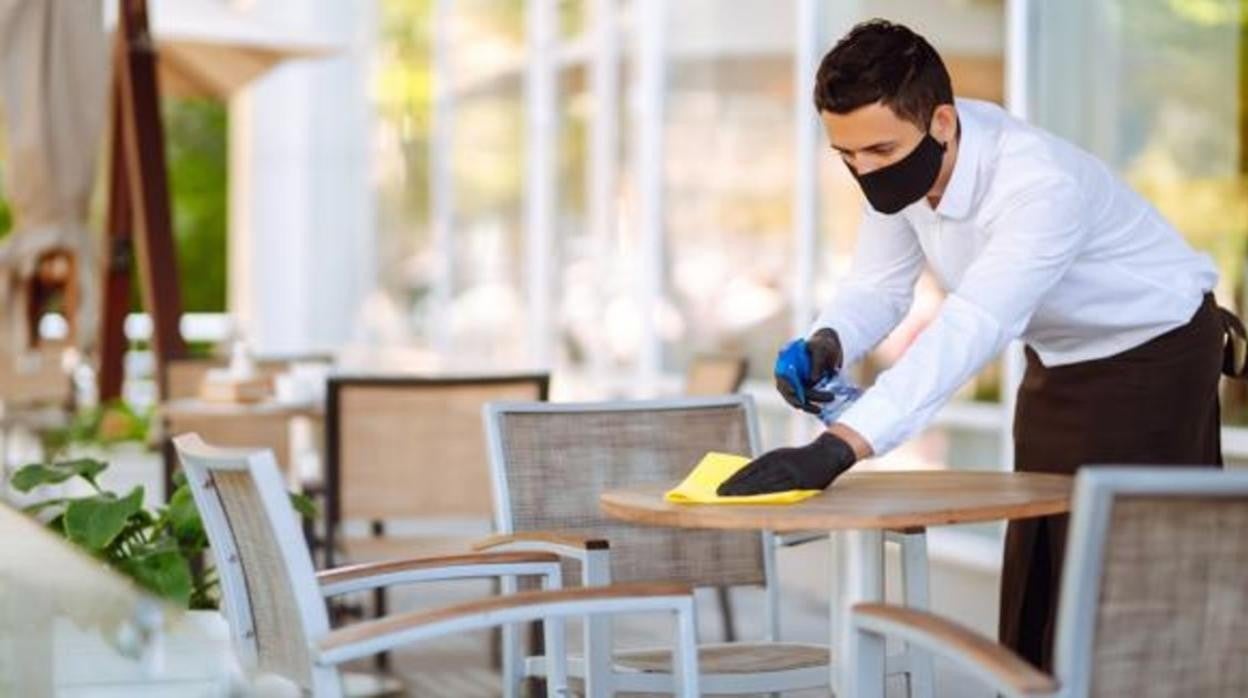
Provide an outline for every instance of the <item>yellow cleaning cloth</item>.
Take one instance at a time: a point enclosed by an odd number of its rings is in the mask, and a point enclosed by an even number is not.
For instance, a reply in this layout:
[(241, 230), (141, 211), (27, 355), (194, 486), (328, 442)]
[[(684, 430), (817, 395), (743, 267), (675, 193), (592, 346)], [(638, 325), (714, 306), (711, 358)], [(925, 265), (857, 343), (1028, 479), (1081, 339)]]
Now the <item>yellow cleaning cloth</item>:
[(721, 496), (716, 493), (717, 488), (725, 481), (748, 463), (750, 459), (742, 456), (715, 452), (710, 452), (703, 458), (689, 475), (675, 488), (665, 494), (666, 501), (678, 503), (768, 504), (789, 504), (801, 501), (818, 494), (820, 490), (793, 490), (746, 496)]

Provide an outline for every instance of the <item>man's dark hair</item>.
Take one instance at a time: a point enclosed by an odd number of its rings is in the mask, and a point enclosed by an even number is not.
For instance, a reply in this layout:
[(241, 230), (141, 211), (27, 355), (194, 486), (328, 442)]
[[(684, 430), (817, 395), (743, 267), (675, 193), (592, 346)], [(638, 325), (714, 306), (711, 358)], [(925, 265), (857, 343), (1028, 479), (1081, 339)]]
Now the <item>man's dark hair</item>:
[(940, 56), (925, 39), (908, 28), (882, 19), (874, 19), (857, 25), (825, 55), (817, 72), (814, 93), (814, 103), (818, 110), (844, 115), (866, 105), (879, 102), (888, 107), (900, 118), (913, 123), (923, 130), (927, 129), (938, 105), (954, 103), (950, 77)]

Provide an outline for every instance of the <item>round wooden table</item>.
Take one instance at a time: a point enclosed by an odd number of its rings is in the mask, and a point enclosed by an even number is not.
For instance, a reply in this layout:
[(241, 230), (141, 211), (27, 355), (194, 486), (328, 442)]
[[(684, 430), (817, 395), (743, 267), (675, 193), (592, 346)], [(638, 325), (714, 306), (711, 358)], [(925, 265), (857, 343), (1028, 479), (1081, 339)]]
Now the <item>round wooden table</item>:
[(1028, 518), (1069, 512), (1073, 477), (1032, 473), (947, 471), (871, 471), (846, 474), (826, 491), (801, 503), (785, 505), (674, 504), (666, 501), (662, 495), (676, 483), (649, 484), (605, 492), (600, 499), (601, 509), (611, 518), (641, 524), (680, 528), (748, 530), (779, 532), (830, 531), (835, 547), (833, 560), (838, 560), (832, 582), (832, 644), (837, 661), (832, 662), (832, 684), (836, 695), (853, 695), (852, 676), (844, 669), (854, 666), (848, 610), (857, 603), (883, 600), (884, 534), (886, 530), (912, 530), (942, 525)]

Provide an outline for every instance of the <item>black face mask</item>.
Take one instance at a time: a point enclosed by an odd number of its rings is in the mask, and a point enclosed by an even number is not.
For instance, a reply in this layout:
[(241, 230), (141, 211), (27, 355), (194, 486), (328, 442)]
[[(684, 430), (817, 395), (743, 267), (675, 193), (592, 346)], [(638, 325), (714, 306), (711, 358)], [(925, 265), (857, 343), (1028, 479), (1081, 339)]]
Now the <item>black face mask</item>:
[(897, 162), (860, 176), (855, 169), (847, 164), (851, 173), (858, 182), (871, 206), (883, 214), (894, 214), (923, 197), (933, 186), (940, 172), (943, 156), (947, 146), (934, 139), (929, 132), (909, 154)]

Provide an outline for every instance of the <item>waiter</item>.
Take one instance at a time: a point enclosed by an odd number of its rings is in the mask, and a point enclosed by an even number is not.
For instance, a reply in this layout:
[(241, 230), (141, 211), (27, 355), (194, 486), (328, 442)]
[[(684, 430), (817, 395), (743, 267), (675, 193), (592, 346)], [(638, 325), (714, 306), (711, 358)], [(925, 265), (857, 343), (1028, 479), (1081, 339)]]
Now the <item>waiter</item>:
[[(948, 295), (934, 318), (898, 361), (812, 444), (765, 453), (723, 485), (719, 493), (737, 495), (800, 488), (824, 488), (857, 461), (888, 452), (923, 428), (961, 385), (973, 377), (1017, 337), (1026, 343), (1026, 369), (1018, 395), (1014, 425), (1016, 470), (1069, 474), (1089, 464), (1221, 465), (1218, 383), (1224, 369), (1228, 330), (1243, 327), (1212, 300), (1217, 274), (1209, 258), (1194, 251), (1160, 215), (1093, 156), (1044, 131), (1017, 120), (994, 104), (953, 98), (950, 77), (940, 57), (927, 41), (904, 26), (877, 20), (855, 26), (824, 58), (817, 73), (814, 100), (832, 147), (861, 186), (867, 202), (850, 273), (806, 340), (812, 368), (809, 380), (856, 362), (880, 342), (907, 314), (920, 272), (927, 263)], [(1001, 595), (1001, 641), (1042, 669), (1051, 669), (1052, 631), (1068, 520), (1064, 516), (1011, 522), (1007, 533)], [(793, 406), (806, 409), (787, 382), (778, 379), (779, 391)]]

